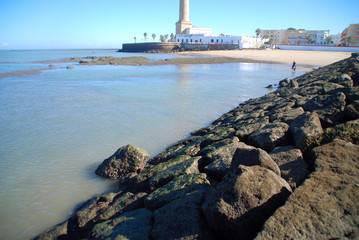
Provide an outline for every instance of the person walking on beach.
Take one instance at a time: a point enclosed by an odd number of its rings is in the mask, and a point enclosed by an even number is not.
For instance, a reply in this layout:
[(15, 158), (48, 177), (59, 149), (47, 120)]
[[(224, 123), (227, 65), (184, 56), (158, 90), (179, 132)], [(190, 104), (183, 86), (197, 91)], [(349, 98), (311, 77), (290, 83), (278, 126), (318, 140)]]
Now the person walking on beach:
[(293, 63), (292, 67), (293, 71), (296, 71), (296, 62), (294, 60)]

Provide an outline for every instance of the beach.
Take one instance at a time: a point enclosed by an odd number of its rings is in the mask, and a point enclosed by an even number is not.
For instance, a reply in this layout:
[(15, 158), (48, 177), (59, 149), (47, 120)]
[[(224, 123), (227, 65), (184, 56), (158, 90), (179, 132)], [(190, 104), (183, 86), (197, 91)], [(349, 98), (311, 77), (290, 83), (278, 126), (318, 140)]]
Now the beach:
[(308, 51), (286, 50), (279, 50), (267, 49), (265, 50), (231, 50), (209, 51), (188, 52), (178, 53), (179, 55), (186, 56), (194, 56), (217, 57), (221, 57), (238, 58), (243, 59), (243, 61), (247, 60), (286, 64), (292, 64), (294, 60), (298, 65), (305, 66), (311, 65), (312, 66), (324, 66), (344, 59), (350, 57), (351, 53), (343, 52), (336, 52), (314, 51)]

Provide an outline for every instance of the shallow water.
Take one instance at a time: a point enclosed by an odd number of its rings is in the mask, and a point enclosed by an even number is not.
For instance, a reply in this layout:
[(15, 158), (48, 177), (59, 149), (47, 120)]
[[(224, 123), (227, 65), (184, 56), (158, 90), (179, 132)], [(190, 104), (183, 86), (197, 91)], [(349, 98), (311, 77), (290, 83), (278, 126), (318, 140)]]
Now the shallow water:
[[(173, 66), (76, 66), (73, 70), (59, 69), (45, 71), (40, 74), (0, 79), (0, 188), (0, 239), (29, 239), (45, 229), (66, 219), (77, 204), (97, 194), (114, 189), (115, 183), (100, 178), (93, 173), (97, 166), (106, 158), (114, 153), (121, 145), (132, 144), (145, 149), (153, 156), (174, 142), (186, 136), (192, 131), (204, 126), (247, 99), (262, 96), (270, 91), (264, 87), (287, 77), (291, 78), (303, 72), (297, 72), (294, 76), (287, 65), (234, 63), (236, 64)], [(0, 67), (2, 71), (41, 67), (30, 62), (68, 57), (99, 56), (134, 56), (128, 54), (97, 50), (95, 54), (91, 51), (36, 51), (25, 53), (21, 51), (4, 52), (0, 50)], [(177, 55), (145, 55), (152, 59), (177, 57)], [(5, 62), (17, 62), (11, 64)]]

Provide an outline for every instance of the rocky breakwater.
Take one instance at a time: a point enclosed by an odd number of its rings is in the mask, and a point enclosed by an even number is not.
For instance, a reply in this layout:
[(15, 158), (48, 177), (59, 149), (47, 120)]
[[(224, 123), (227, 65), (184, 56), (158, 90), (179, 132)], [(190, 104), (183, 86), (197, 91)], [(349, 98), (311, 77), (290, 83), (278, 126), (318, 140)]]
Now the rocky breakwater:
[(100, 166), (98, 173), (107, 172), (109, 177), (119, 179), (119, 191), (94, 198), (85, 203), (71, 218), (41, 234), (36, 239), (245, 239), (359, 239), (359, 65), (357, 54), (350, 58), (316, 70), (292, 80), (286, 79), (281, 81), (277, 90), (260, 98), (247, 101), (218, 119), (209, 126), (193, 132), (191, 136), (178, 142), (148, 161), (143, 150), (127, 146), (118, 150), (116, 154), (105, 161), (109, 167)]

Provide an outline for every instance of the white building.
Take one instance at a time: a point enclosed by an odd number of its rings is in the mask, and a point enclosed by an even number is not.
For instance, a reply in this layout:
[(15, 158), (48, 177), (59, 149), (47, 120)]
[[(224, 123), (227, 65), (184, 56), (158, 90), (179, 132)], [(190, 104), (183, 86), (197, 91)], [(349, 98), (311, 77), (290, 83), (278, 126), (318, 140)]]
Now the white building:
[(231, 36), (227, 35), (223, 36), (212, 36), (212, 29), (208, 28), (200, 28), (192, 26), (192, 23), (189, 19), (189, 0), (180, 0), (180, 9), (179, 20), (176, 24), (176, 37), (175, 41), (180, 43), (187, 44), (208, 44), (221, 44), (238, 45), (237, 48), (257, 48), (264, 44), (264, 40), (255, 37), (237, 36)]
[(334, 35), (330, 35), (332, 38), (332, 43), (335, 45), (339, 45), (341, 42), (341, 33)]

